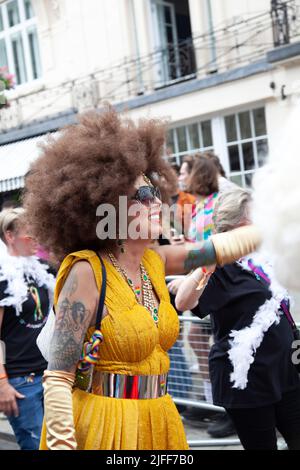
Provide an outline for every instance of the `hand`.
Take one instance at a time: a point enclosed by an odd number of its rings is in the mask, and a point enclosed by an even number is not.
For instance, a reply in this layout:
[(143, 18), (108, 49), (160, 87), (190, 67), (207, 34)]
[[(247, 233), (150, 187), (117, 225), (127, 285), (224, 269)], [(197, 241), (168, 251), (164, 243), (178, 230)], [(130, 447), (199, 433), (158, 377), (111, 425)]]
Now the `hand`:
[(179, 287), (183, 281), (183, 279), (176, 279), (167, 284), (168, 288), (168, 289), (171, 294), (176, 295), (178, 291)]
[(17, 399), (23, 399), (26, 397), (19, 393), (15, 388), (11, 386), (7, 380), (0, 380), (0, 412), (2, 412), (8, 416), (12, 415), (15, 417), (19, 417), (19, 411), (17, 403)]
[(196, 269), (192, 274), (191, 276), (192, 278), (197, 284), (196, 290), (198, 291), (200, 290), (202, 291), (206, 286), (211, 276), (215, 270), (216, 266), (217, 265), (210, 265), (208, 266), (204, 266), (201, 268)]

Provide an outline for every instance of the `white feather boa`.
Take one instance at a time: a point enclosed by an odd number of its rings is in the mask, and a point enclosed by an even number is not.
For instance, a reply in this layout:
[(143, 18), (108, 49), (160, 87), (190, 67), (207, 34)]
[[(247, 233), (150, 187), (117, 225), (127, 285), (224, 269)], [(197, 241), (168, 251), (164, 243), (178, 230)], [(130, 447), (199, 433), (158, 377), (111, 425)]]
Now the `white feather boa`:
[(263, 341), (264, 335), (273, 324), (278, 324), (280, 320), (280, 316), (281, 312), (279, 312), (280, 304), (283, 299), (289, 299), (288, 292), (274, 279), (273, 269), (267, 257), (258, 253), (254, 253), (240, 260), (238, 264), (244, 269), (252, 272), (248, 264), (248, 260), (252, 259), (255, 266), (261, 266), (271, 281), (269, 288), (273, 296), (259, 307), (253, 318), (251, 325), (240, 330), (232, 330), (230, 334), (231, 340), (229, 341), (230, 347), (228, 354), (233, 367), (233, 371), (230, 376), (230, 381), (233, 382), (233, 388), (245, 389), (248, 382), (248, 372), (255, 359), (255, 353)]
[(0, 307), (10, 306), (14, 306), (18, 317), (22, 311), (22, 305), (28, 296), (28, 287), (25, 281), (34, 280), (39, 287), (44, 286), (47, 288), (49, 297), (50, 305), (52, 305), (55, 282), (54, 276), (47, 271), (47, 265), (40, 263), (36, 256), (25, 257), (10, 256), (7, 251), (8, 250), (1, 249), (0, 254), (0, 281), (7, 281), (8, 285), (5, 293), (9, 295), (0, 301)]
[(268, 163), (265, 167), (258, 170), (254, 178), (254, 188), (253, 221), (260, 229), (263, 235), (264, 247), (271, 253), (277, 278), (288, 290), (300, 291), (300, 185), (299, 181), (300, 169), (299, 144), (300, 103), (296, 103), (290, 114), (290, 118), (284, 122), (280, 129), (280, 135), (276, 147), (271, 155)]

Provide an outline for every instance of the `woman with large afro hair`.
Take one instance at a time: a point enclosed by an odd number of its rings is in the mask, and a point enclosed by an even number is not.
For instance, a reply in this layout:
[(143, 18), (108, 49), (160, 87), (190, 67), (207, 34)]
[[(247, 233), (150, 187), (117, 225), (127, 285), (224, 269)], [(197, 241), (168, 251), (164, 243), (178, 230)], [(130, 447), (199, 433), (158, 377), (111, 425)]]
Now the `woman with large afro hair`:
[[(221, 264), (252, 250), (256, 242), (252, 233), (223, 234), (189, 249), (184, 246), (154, 246), (153, 241), (161, 232), (161, 202), (158, 186), (170, 187), (170, 167), (163, 157), (165, 146), (165, 124), (157, 120), (140, 120), (137, 124), (117, 114), (110, 106), (100, 112), (92, 112), (81, 117), (78, 124), (66, 128), (44, 146), (41, 157), (33, 164), (27, 177), (24, 204), (32, 233), (44, 247), (62, 262), (58, 273), (54, 297), (55, 325), (49, 348), (48, 369), (44, 375), (45, 418), (41, 440), (41, 449), (104, 449), (108, 450), (129, 449), (187, 449), (187, 443), (181, 419), (171, 398), (167, 393), (168, 351), (177, 339), (179, 328), (177, 313), (170, 303), (164, 275), (188, 272), (193, 268), (217, 262)], [(106, 291), (100, 331), (95, 328), (100, 294), (105, 283)], [(117, 217), (107, 217), (108, 212)]]

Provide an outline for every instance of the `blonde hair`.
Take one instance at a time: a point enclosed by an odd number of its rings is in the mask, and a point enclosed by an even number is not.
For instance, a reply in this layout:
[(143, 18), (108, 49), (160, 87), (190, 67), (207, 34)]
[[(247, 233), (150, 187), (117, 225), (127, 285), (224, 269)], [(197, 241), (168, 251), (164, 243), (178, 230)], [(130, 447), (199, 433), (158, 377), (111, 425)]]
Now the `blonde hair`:
[(250, 214), (250, 210), (249, 205), (252, 200), (252, 194), (250, 190), (236, 186), (221, 193), (216, 204), (213, 217), (216, 233), (229, 231), (239, 226), (243, 221), (249, 220)]
[(14, 232), (18, 230), (23, 218), (25, 211), (23, 208), (8, 208), (0, 212), (0, 237), (4, 243), (6, 243), (5, 234), (8, 230), (14, 231)]

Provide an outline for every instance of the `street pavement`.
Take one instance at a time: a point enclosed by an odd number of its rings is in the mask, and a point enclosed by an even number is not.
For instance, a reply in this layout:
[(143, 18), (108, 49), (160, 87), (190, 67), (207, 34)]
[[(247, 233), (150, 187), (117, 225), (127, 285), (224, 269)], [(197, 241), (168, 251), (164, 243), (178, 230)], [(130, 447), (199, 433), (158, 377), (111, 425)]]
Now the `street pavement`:
[[(14, 435), (12, 429), (5, 416), (0, 413), (0, 450), (18, 450), (19, 448), (15, 440)], [(205, 425), (201, 424), (184, 422), (185, 430), (187, 435), (188, 441), (192, 441), (207, 440), (211, 442), (211, 437), (206, 433)], [(214, 450), (224, 449), (225, 450), (234, 450), (241, 449), (241, 446), (225, 446), (221, 444), (213, 447), (207, 445), (199, 447), (198, 445), (191, 447), (191, 449)], [(233, 436), (229, 439), (236, 439), (238, 436)]]

